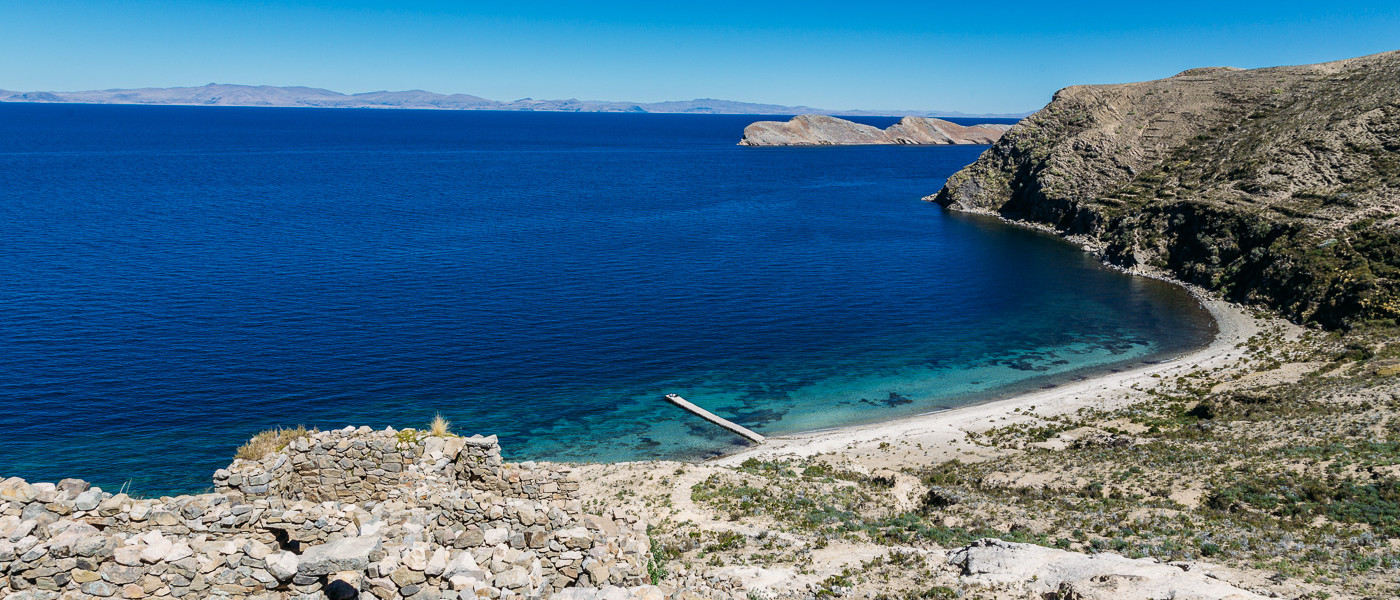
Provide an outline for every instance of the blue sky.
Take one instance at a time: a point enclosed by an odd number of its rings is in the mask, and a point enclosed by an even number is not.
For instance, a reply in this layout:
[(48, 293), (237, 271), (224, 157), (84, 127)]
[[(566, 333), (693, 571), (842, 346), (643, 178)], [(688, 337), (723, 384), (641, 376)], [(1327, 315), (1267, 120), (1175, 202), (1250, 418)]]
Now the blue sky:
[(442, 2), (324, 1), (282, 2), (149, 0), (93, 2), (0, 0), (0, 89), (64, 91), (121, 87), (159, 87), (228, 83), (315, 86), (346, 92), (418, 89), (510, 100), (526, 97), (650, 101), (707, 97), (839, 109), (932, 109), (971, 112), (1016, 112), (1037, 109), (1060, 87), (1081, 83), (1104, 83), (1160, 78), (1191, 67), (1221, 65), (1248, 67), (1309, 63), (1400, 49), (1400, 2), (1374, 3), (1325, 2), (1029, 3), (851, 2), (554, 2), (550, 1)]

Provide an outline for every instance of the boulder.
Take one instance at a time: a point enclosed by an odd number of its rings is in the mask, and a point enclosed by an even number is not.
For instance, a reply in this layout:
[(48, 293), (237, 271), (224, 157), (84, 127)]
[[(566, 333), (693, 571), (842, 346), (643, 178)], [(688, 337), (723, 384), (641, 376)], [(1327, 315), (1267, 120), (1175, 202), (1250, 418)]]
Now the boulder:
[(402, 558), (403, 565), (415, 571), (426, 571), (428, 559), (426, 546), (419, 544), (410, 549)]
[(87, 490), (91, 487), (89, 483), (81, 479), (67, 478), (58, 482), (57, 487), (61, 498), (65, 500), (70, 500), (75, 499), (78, 495)]
[[(97, 510), (101, 516), (112, 516), (123, 510), (130, 502), (130, 498), (123, 492), (104, 499), (100, 489), (94, 488), (79, 494), (75, 501), (75, 509), (84, 511)], [(95, 505), (92, 501), (94, 497), (98, 500)]]
[(17, 477), (12, 477), (0, 482), (0, 500), (22, 503), (28, 503), (34, 501), (37, 496), (37, 491), (30, 485), (22, 479)]
[(163, 561), (172, 563), (193, 556), (193, 549), (186, 543), (182, 541), (174, 544), (170, 550), (163, 556)]
[(381, 539), (374, 536), (360, 536), (343, 538), (324, 544), (310, 547), (301, 555), (297, 570), (298, 574), (315, 576), (347, 571), (364, 571), (370, 563), (369, 555), (380, 547)]
[(437, 548), (427, 561), (424, 571), (427, 576), (434, 577), (439, 577), (445, 572), (448, 564), (449, 554), (445, 548)]
[(495, 546), (507, 542), (510, 536), (510, 530), (503, 528), (488, 529), (484, 533), (484, 544), (490, 546)]
[(100, 580), (86, 583), (80, 586), (80, 591), (91, 596), (104, 597), (110, 597), (117, 593), (117, 588), (111, 584)]
[(42, 482), (40, 483), (31, 484), (35, 491), (36, 495), (35, 501), (46, 504), (56, 502), (59, 498), (59, 493), (56, 485), (52, 483)]
[(142, 570), (137, 567), (122, 566), (110, 563), (104, 563), (100, 570), (103, 579), (113, 584), (122, 585), (135, 582), (139, 580), (143, 574)]
[(135, 566), (141, 563), (142, 548), (135, 546), (120, 546), (114, 549), (114, 556), (115, 560), (119, 565), (128, 566)]
[(530, 580), (528, 571), (520, 567), (514, 567), (500, 573), (495, 576), (494, 583), (495, 587), (516, 590), (529, 586)]
[(455, 575), (464, 574), (484, 579), (484, 575), (478, 575), (482, 570), (470, 552), (461, 551), (453, 555), (444, 568), (444, 576), (450, 578)]
[(174, 543), (170, 540), (165, 538), (157, 531), (153, 531), (141, 538), (147, 547), (141, 551), (140, 557), (143, 562), (150, 563), (155, 563), (160, 561), (174, 549)]
[(296, 554), (284, 551), (276, 555), (271, 556), (266, 559), (267, 567), (268, 572), (274, 576), (278, 581), (285, 582), (290, 580), (298, 571), (298, 567), (300, 560)]
[(404, 567), (400, 567), (390, 574), (389, 579), (401, 588), (422, 583), (426, 581), (426, 577), (423, 573)]

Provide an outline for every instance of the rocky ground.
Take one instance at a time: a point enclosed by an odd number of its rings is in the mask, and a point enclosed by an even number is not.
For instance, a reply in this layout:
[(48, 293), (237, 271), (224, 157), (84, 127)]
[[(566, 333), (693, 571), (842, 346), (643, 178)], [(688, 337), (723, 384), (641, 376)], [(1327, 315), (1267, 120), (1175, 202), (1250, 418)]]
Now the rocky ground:
[(784, 452), (739, 457), (728, 464), (639, 463), (583, 467), (585, 506), (626, 506), (650, 518), (654, 577), (665, 586), (729, 579), (758, 597), (971, 598), (1386, 598), (1400, 594), (1400, 351), (1390, 330), (1330, 335), (1264, 319), (1228, 362), (1145, 375), (1148, 382), (1120, 388), (1122, 397), (1064, 411), (1053, 406), (1021, 407), (989, 422), (959, 424), (961, 438), (951, 444), (892, 428), (893, 436), (853, 436), (845, 447), (810, 454), (794, 443)]
[[(583, 514), (577, 476), (568, 465), (503, 464), (494, 437), (458, 437), (439, 425), (436, 432), (348, 427), (334, 431), (282, 430), (261, 434), (240, 450), (240, 459), (216, 473), (214, 493), (160, 498), (138, 498), (102, 490), (77, 479), (33, 484), (14, 477), (0, 481), (0, 599), (19, 600), (210, 598), (274, 600), (433, 600), (539, 598), (572, 587), (640, 586), (650, 580), (646, 569), (649, 546), (644, 521), (619, 509), (605, 514)], [(662, 600), (654, 588), (645, 588), (641, 596)]]

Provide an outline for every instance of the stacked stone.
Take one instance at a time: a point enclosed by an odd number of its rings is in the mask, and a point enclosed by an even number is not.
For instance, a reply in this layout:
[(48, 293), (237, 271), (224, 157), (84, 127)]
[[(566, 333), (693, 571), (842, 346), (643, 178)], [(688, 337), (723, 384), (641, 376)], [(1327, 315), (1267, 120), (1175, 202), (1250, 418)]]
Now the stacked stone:
[(48, 600), (99, 597), (313, 599), (329, 598), (436, 599), (544, 597), (571, 587), (642, 584), (650, 551), (644, 523), (633, 514), (586, 515), (582, 512), (577, 477), (568, 466), (547, 464), (503, 465), (495, 438), (430, 437), (413, 432), (348, 429), (314, 434), (258, 461), (239, 461), (215, 475), (216, 493), (145, 500), (106, 492), (77, 480), (32, 485), (15, 477), (0, 482), (0, 600)]
[(210, 495), (137, 501), (123, 494), (112, 495), (78, 480), (32, 484), (13, 477), (0, 483), (0, 593), (8, 600), (46, 600), (60, 598), (120, 597), (125, 598), (207, 596), (214, 594), (249, 596), (277, 585), (279, 580), (264, 560), (274, 554), (273, 535), (253, 532), (214, 534), (211, 522), (233, 510), (227, 503), (209, 519), (205, 511), (227, 499)]
[(734, 600), (752, 598), (740, 583), (720, 578), (712, 582), (708, 581), (695, 585), (678, 587), (645, 585), (627, 587), (607, 586), (593, 588), (577, 587), (564, 590), (554, 595), (551, 600)]
[[(215, 490), (225, 494), (239, 494), (249, 498), (272, 498), (284, 500), (327, 500), (362, 501), (386, 498), (388, 493), (415, 479), (408, 471), (410, 466), (419, 462), (425, 447), (422, 437), (409, 430), (401, 434), (391, 428), (381, 432), (362, 427), (319, 433), (291, 441), (287, 448), (270, 454), (257, 461), (237, 460), (229, 468), (216, 471), (214, 476)], [(479, 443), (494, 442), (494, 438), (478, 438), (472, 440)], [(463, 444), (464, 438), (450, 438)], [(446, 445), (441, 437), (438, 446)]]

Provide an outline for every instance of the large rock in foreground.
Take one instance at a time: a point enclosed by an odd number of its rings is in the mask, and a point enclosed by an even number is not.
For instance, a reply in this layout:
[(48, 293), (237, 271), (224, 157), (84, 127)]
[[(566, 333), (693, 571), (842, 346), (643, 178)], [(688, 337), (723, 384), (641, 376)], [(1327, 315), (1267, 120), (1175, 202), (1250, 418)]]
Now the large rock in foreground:
[(1017, 124), (972, 165), (952, 176), (933, 200), (947, 207), (1046, 225), (1093, 248), (1114, 264), (1160, 271), (1219, 292), (1233, 300), (1267, 306), (1295, 319), (1337, 328), (1368, 321), (1400, 320), (1400, 94), (1400, 51), (1387, 53), (1315, 65), (1244, 70), (1228, 68), (1193, 69), (1163, 80), (1127, 84), (1074, 86), (1059, 91), (1048, 106)]
[(1109, 553), (1088, 555), (1028, 544), (1007, 542), (995, 539), (984, 539), (951, 553), (948, 562), (961, 568), (963, 579), (992, 587), (1012, 588), (1025, 592), (1025, 597), (1048, 598), (1071, 598), (1085, 600), (1118, 600), (1164, 598), (1179, 600), (1263, 600), (1267, 597), (1237, 587), (1215, 578), (1209, 571), (1210, 565), (1185, 563), (1164, 564), (1148, 558), (1132, 559)]
[(825, 115), (800, 115), (786, 122), (774, 121), (758, 121), (746, 127), (740, 145), (751, 146), (868, 145), (923, 145), (992, 144), (1011, 126), (1004, 124), (984, 124), (964, 126), (940, 119), (917, 117), (905, 117), (898, 123), (883, 130), (875, 127)]

